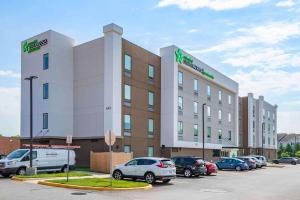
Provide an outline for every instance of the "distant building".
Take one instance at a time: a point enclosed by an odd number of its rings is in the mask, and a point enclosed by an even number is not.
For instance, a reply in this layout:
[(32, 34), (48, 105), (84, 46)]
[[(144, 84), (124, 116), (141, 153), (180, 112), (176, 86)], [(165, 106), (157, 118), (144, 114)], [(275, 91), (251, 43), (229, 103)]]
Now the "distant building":
[(0, 155), (6, 155), (15, 150), (16, 149), (20, 148), (20, 138), (16, 137), (0, 137)]
[(281, 144), (284, 148), (288, 144), (292, 145), (292, 146), (296, 144), (300, 144), (300, 134), (292, 133), (289, 134), (285, 133), (279, 133), (277, 136), (277, 140), (278, 148)]
[(239, 108), (240, 106), (239, 114), (240, 118), (239, 135), (240, 141), (239, 139), (240, 146), (242, 150), (244, 155), (255, 154), (261, 155), (263, 148), (263, 154), (269, 159), (276, 158), (277, 144), (277, 105), (272, 105), (264, 100), (264, 96), (261, 96), (257, 99), (254, 98), (252, 93), (249, 93), (248, 96), (239, 98)]

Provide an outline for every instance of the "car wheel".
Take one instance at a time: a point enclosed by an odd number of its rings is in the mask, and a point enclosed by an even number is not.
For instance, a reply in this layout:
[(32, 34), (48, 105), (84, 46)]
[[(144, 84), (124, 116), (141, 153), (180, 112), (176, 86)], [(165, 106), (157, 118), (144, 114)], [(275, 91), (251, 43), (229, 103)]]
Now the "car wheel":
[(190, 169), (185, 169), (184, 172), (184, 176), (187, 177), (191, 177), (192, 175), (192, 173)]
[(172, 180), (170, 179), (167, 179), (163, 180), (163, 183), (168, 183)]
[(144, 177), (145, 181), (149, 184), (151, 184), (155, 183), (156, 180), (154, 174), (151, 172), (147, 172)]
[(208, 176), (212, 174), (211, 172), (206, 172), (207, 177)]
[(296, 165), (296, 162), (294, 161), (291, 162), (292, 165)]
[(242, 170), (240, 166), (237, 166), (235, 167), (236, 171), (241, 171)]
[(18, 175), (25, 175), (26, 173), (26, 168), (24, 167), (22, 167), (18, 169), (16, 173)]
[(67, 169), (67, 165), (64, 165), (61, 169), (62, 174), (63, 173), (67, 173), (68, 167)]
[[(115, 170), (113, 173), (113, 178), (116, 180), (122, 180), (123, 179), (123, 175), (121, 171), (119, 170)], [(135, 180), (137, 179), (132, 179)]]

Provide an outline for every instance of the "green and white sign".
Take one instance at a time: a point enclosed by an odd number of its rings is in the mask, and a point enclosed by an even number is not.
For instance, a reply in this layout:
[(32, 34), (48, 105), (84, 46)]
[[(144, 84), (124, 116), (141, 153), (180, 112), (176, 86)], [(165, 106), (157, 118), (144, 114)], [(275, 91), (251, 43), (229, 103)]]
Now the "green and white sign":
[(203, 75), (211, 79), (214, 79), (214, 76), (208, 72), (207, 72), (202, 68), (198, 66), (193, 63), (193, 59), (191, 57), (184, 55), (181, 49), (177, 49), (175, 52), (176, 62), (180, 64), (184, 64), (198, 71)]
[(48, 40), (46, 39), (40, 41), (36, 39), (37, 40), (30, 41), (32, 42), (25, 41), (22, 46), (23, 48), (23, 52), (28, 53), (30, 53), (38, 50), (43, 46), (48, 44)]

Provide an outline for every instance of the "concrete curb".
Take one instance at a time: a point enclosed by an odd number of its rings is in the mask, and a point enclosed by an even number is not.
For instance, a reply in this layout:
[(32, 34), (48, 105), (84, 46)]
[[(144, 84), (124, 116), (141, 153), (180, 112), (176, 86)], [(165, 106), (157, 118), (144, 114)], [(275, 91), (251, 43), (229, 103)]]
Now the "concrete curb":
[(68, 185), (64, 184), (56, 183), (45, 181), (39, 181), (38, 184), (49, 186), (64, 188), (72, 189), (89, 190), (104, 191), (108, 191), (125, 190), (142, 190), (151, 189), (152, 187), (152, 185), (148, 185), (143, 187), (123, 188), (118, 188), (100, 187), (82, 186), (72, 185)]
[(29, 179), (25, 178), (19, 178), (14, 176), (10, 178), (12, 179), (10, 180), (21, 181), (25, 181)]
[(279, 168), (284, 168), (286, 166), (282, 165), (269, 165), (266, 167)]

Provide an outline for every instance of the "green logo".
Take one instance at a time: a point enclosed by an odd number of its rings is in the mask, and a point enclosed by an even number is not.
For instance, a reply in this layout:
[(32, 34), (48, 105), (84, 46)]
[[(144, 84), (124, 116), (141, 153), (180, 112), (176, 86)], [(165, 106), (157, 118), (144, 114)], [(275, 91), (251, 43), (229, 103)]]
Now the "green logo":
[(177, 62), (181, 64), (183, 63), (183, 54), (181, 49), (178, 49), (175, 51), (176, 61)]
[(175, 54), (176, 62), (180, 64), (184, 64), (200, 72), (202, 75), (207, 77), (211, 79), (214, 79), (214, 76), (208, 72), (206, 72), (203, 68), (198, 66), (193, 63), (193, 59), (190, 57), (183, 54), (182, 50), (178, 48), (178, 49), (175, 50)]
[(23, 48), (23, 52), (27, 53), (25, 52), (29, 53), (39, 50), (40, 48), (48, 43), (47, 39), (43, 39), (45, 40), (37, 41), (39, 40), (34, 40), (30, 42), (25, 41), (22, 46)]

